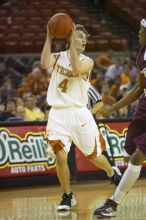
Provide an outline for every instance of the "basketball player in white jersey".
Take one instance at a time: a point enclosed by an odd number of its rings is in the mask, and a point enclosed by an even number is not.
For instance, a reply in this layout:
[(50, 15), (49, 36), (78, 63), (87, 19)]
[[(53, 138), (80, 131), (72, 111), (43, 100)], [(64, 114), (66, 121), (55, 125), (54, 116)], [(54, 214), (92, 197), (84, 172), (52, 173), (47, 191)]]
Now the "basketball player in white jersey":
[(69, 152), (71, 143), (73, 141), (83, 154), (88, 157), (90, 161), (98, 167), (102, 169), (107, 173), (108, 177), (111, 177), (114, 183), (118, 185), (120, 178), (116, 172), (111, 166), (105, 157), (102, 153), (102, 147), (99, 140), (99, 131), (91, 113), (87, 108), (88, 97), (87, 93), (89, 86), (89, 76), (93, 66), (93, 60), (82, 54), (85, 49), (88, 34), (85, 28), (81, 25), (76, 25), (73, 30), (69, 42), (69, 49), (54, 55), (51, 52), (51, 44), (53, 36), (49, 35), (49, 29), (41, 56), (41, 62), (42, 68), (47, 69), (53, 67), (53, 71), (48, 90), (47, 97), (47, 101), (51, 108), (48, 119), (47, 130), (46, 128), (48, 142), (56, 155), (56, 169), (63, 193), (62, 200), (57, 209), (59, 211), (66, 211), (76, 204), (76, 200), (70, 188), (70, 176), (67, 161), (67, 153)]

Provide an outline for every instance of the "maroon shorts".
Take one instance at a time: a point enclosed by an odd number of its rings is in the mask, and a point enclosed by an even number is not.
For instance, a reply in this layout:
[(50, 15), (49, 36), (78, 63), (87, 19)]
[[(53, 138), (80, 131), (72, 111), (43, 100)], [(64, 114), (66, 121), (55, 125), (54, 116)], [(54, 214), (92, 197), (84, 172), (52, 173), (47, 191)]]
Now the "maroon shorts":
[(130, 155), (131, 155), (135, 152), (136, 148), (140, 149), (146, 156), (146, 118), (136, 118), (132, 120), (132, 121), (129, 125), (127, 134), (126, 138), (125, 147), (124, 147), (126, 152)]

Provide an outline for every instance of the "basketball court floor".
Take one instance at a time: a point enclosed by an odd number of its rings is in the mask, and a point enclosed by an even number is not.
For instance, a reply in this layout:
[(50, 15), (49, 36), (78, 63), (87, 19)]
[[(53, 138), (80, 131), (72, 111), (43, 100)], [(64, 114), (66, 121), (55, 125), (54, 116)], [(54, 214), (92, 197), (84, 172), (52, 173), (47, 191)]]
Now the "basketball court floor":
[[(110, 185), (108, 181), (93, 181), (95, 182), (79, 183), (73, 184), (72, 187), (78, 202), (77, 206), (73, 208), (70, 212), (62, 213), (58, 213), (56, 210), (57, 205), (60, 200), (61, 192), (59, 186), (47, 186), (16, 189), (6, 189), (0, 191), (0, 220), (97, 220), (97, 217), (93, 216), (93, 212), (95, 208), (99, 206), (104, 202), (106, 198), (110, 196), (114, 190), (115, 186)], [(116, 218), (110, 218), (117, 220), (142, 220), (146, 219), (146, 179), (140, 179), (136, 184), (129, 194), (125, 198), (123, 202), (119, 207)]]

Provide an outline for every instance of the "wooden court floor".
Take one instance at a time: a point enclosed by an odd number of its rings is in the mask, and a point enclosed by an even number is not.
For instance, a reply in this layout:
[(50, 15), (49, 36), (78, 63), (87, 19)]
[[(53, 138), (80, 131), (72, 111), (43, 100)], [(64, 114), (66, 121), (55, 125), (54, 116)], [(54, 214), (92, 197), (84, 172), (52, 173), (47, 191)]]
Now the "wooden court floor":
[[(95, 208), (101, 204), (105, 199), (111, 195), (114, 189), (114, 185), (110, 185), (108, 181), (98, 181), (94, 182), (90, 182), (83, 184), (82, 183), (71, 185), (74, 192), (78, 202), (77, 206), (73, 208), (70, 212), (62, 213), (58, 213), (56, 210), (57, 205), (60, 200), (61, 192), (59, 186), (54, 187), (50, 186), (25, 188), (0, 190), (0, 220), (97, 220), (97, 218), (93, 216), (93, 212)], [(116, 218), (111, 218), (117, 220), (142, 220), (146, 219), (146, 179), (140, 179), (136, 184), (129, 194), (125, 198), (123, 202), (119, 207)]]

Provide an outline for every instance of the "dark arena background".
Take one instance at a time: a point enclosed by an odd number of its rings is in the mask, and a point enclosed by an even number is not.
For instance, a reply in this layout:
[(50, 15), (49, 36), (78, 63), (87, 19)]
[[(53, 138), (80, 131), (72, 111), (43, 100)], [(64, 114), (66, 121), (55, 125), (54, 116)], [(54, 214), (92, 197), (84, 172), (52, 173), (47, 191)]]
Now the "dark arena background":
[[(140, 0), (136, 1), (132, 0), (0, 0), (0, 220), (91, 220), (98, 219), (93, 214), (94, 210), (104, 202), (115, 191), (115, 186), (111, 184), (105, 172), (91, 164), (87, 159), (73, 143), (71, 149), (68, 155), (68, 162), (70, 173), (71, 189), (73, 190), (78, 202), (76, 206), (70, 211), (64, 212), (57, 212), (57, 206), (59, 203), (62, 193), (56, 171), (56, 159), (46, 138), (46, 127), (50, 108), (46, 101), (47, 91), (51, 77), (52, 68), (42, 69), (40, 61), (44, 43), (47, 35), (47, 24), (51, 16), (57, 13), (66, 13), (71, 17), (74, 23), (84, 25), (90, 35), (87, 42), (85, 54), (94, 60), (94, 66), (91, 73), (90, 82), (94, 90), (90, 98), (88, 105), (92, 105), (96, 99), (96, 90), (101, 94), (103, 105), (113, 105), (128, 94), (131, 89), (136, 85), (138, 73), (136, 62), (137, 53), (140, 48), (138, 34), (141, 20), (146, 17), (146, 0)], [(105, 155), (112, 166), (117, 166), (123, 174), (128, 165), (124, 161), (123, 152), (128, 126), (132, 119), (137, 108), (138, 100), (128, 105), (113, 113), (107, 119), (100, 119), (96, 116), (97, 112), (93, 114), (98, 127), (106, 142), (106, 148)], [(132, 189), (126, 196), (119, 206), (115, 219), (120, 220), (142, 220), (146, 219), (146, 179), (146, 160), (144, 162), (140, 177)], [(52, 40), (52, 52), (56, 53), (66, 49), (67, 38), (60, 39), (56, 38)]]

